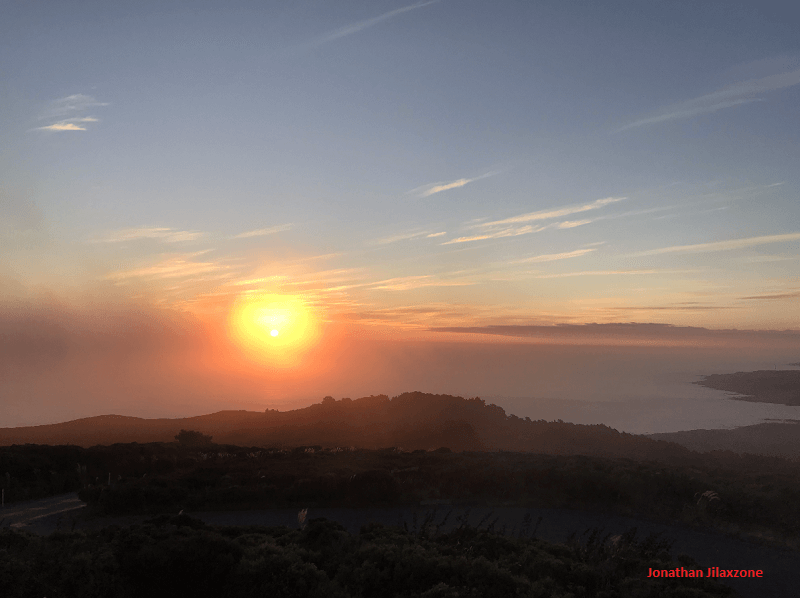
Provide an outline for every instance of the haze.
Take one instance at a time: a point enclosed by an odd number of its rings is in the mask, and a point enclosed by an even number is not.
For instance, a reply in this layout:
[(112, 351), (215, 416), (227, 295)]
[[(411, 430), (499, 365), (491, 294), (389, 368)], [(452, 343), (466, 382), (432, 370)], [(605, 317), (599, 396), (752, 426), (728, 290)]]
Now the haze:
[(636, 4), (625, 2), (294, 2), (285, 6), (235, 0), (230, 2), (22, 2), (5, 6), (0, 31), (0, 427), (44, 424), (109, 413), (146, 417), (182, 417), (226, 409), (291, 409), (317, 402), (324, 396), (350, 397), (418, 391), (490, 398), (516, 415), (606, 424), (638, 433), (732, 426), (800, 415), (796, 407), (731, 402), (722, 393), (690, 385), (700, 375), (789, 365), (800, 361), (800, 146), (800, 40), (796, 32), (797, 9), (784, 3), (727, 2)]

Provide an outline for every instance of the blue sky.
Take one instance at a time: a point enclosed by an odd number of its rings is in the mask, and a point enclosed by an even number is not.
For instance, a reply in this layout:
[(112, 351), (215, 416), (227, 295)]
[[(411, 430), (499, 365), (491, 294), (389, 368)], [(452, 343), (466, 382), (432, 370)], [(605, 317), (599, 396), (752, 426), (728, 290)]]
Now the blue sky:
[(188, 311), (212, 310), (246, 291), (299, 294), (330, 320), (412, 332), (434, 327), (642, 322), (740, 329), (797, 329), (800, 291), (800, 145), (800, 39), (797, 35), (798, 8), (762, 2), (439, 2), (222, 2), (17, 2), (5, 7), (0, 34), (0, 270), (5, 298), (48, 293), (69, 301), (89, 287), (113, 297), (132, 297)]

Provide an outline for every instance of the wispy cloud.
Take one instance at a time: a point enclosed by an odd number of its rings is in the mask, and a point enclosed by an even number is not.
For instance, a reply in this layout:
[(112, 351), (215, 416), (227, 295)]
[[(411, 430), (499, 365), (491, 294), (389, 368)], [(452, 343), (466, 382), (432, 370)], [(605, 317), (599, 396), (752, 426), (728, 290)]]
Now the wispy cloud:
[(274, 284), (282, 282), (288, 279), (288, 276), (284, 275), (274, 275), (272, 276), (254, 278), (236, 281), (231, 283), (234, 286), (247, 286), (262, 285), (267, 283)]
[(101, 238), (90, 241), (96, 243), (114, 243), (142, 239), (157, 239), (166, 242), (179, 242), (196, 240), (204, 234), (202, 232), (194, 231), (182, 231), (169, 228), (153, 227), (137, 227), (114, 231)]
[(343, 38), (357, 33), (400, 15), (414, 10), (438, 3), (441, 0), (433, 0), (425, 2), (421, 2), (403, 7), (387, 12), (375, 17), (356, 22), (333, 31), (309, 43), (308, 47), (314, 48)]
[[(758, 340), (772, 340), (789, 335), (793, 338), (797, 338), (797, 333), (772, 331), (742, 330), (711, 330), (704, 328), (652, 323), (592, 323), (588, 324), (523, 325), (495, 325), (442, 327), (428, 328), (433, 332), (446, 332), (511, 336), (574, 339), (581, 342), (592, 341), (608, 341), (614, 338), (627, 338), (633, 341), (642, 340), (684, 341), (694, 345), (704, 338), (711, 340), (716, 339), (727, 342), (737, 338), (749, 341)], [(711, 309), (723, 309), (718, 306)]]
[(393, 243), (422, 237), (429, 238), (437, 237), (445, 235), (447, 232), (439, 232), (433, 233), (429, 230), (422, 231), (412, 231), (400, 233), (374, 240), (370, 243), (376, 245), (384, 245)]
[(682, 206), (678, 205), (671, 205), (667, 206), (661, 206), (653, 208), (633, 210), (612, 215), (608, 215), (598, 216), (592, 219), (592, 222), (606, 220), (611, 220), (649, 214), (664, 211), (676, 209)]
[(531, 257), (515, 261), (512, 263), (535, 263), (555, 261), (577, 257), (596, 251), (593, 247), (588, 249), (583, 249), (554, 254), (545, 254)]
[(610, 312), (620, 312), (624, 313), (633, 311), (646, 312), (652, 311), (685, 312), (700, 311), (698, 312), (734, 309), (741, 309), (737, 306), (705, 305), (694, 303), (686, 303), (684, 304), (677, 304), (658, 306), (630, 306), (607, 308), (603, 311)]
[(98, 122), (98, 119), (91, 117), (83, 117), (81, 118), (65, 119), (52, 124), (36, 128), (37, 130), (60, 131), (86, 131), (85, 123)]
[(562, 229), (573, 228), (588, 224), (594, 221), (590, 219), (583, 219), (585, 220), (573, 221), (564, 221), (556, 224), (556, 228)]
[(416, 194), (420, 197), (426, 197), (445, 191), (462, 187), (473, 182), (499, 174), (499, 171), (492, 171), (473, 178), (463, 178), (449, 182), (443, 182), (424, 185), (413, 190), (409, 193)]
[(341, 268), (314, 272), (310, 273), (291, 281), (284, 283), (288, 286), (319, 287), (326, 287), (333, 283), (338, 283), (363, 279), (363, 268)]
[(463, 178), (452, 182), (443, 184), (435, 185), (431, 187), (427, 190), (422, 193), (420, 197), (426, 197), (440, 192), (462, 187), (476, 179), (469, 179)]
[(518, 236), (543, 231), (551, 225), (543, 226), (526, 225), (519, 227), (510, 227), (480, 235), (460, 237), (440, 244), (445, 245), (491, 239)]
[(654, 114), (637, 120), (620, 128), (619, 131), (679, 119), (687, 118), (700, 114), (711, 113), (722, 109), (764, 100), (761, 96), (767, 92), (782, 89), (800, 84), (800, 68), (741, 81), (721, 88), (711, 93), (703, 95), (693, 99), (666, 107)]
[[(301, 290), (306, 293), (338, 291), (367, 286), (375, 283), (368, 283), (356, 284), (363, 279), (363, 268), (341, 268), (308, 272), (282, 272), (267, 276), (256, 276), (233, 281), (229, 285), (237, 287), (270, 287), (278, 289), (286, 289), (291, 288), (293, 293)], [(355, 282), (356, 283), (343, 285), (338, 283)]]
[(783, 261), (796, 260), (800, 259), (800, 255), (787, 256), (775, 255), (763, 255), (759, 256), (750, 256), (743, 259), (747, 263), (759, 263), (778, 262)]
[(473, 281), (443, 280), (430, 275), (422, 275), (420, 276), (414, 276), (395, 278), (382, 281), (369, 286), (376, 290), (386, 290), (401, 291), (434, 286), (440, 287), (443, 286), (469, 286), (475, 284)]
[(346, 255), (342, 252), (338, 252), (334, 253), (331, 253), (315, 255), (297, 259), (296, 262), (303, 262), (319, 260), (325, 260)]
[(559, 278), (581, 276), (600, 276), (623, 275), (639, 275), (662, 274), (673, 274), (698, 272), (700, 270), (674, 270), (653, 269), (649, 270), (615, 270), (593, 271), (586, 271), (565, 273), (541, 275), (532, 277), (539, 279)]
[(490, 239), (494, 237), (491, 235), (475, 235), (477, 236), (460, 237), (441, 243), (441, 245), (448, 245), (452, 244), (469, 242)]
[(540, 232), (548, 228), (568, 229), (588, 224), (600, 218), (571, 221), (556, 222), (545, 225), (533, 225), (524, 223), (557, 218), (598, 209), (625, 199), (624, 197), (609, 197), (580, 205), (536, 211), (504, 219), (486, 222), (480, 222), (468, 225), (466, 229), (476, 229), (485, 231), (478, 234), (459, 237), (441, 244), (445, 245), (517, 236)]
[(205, 252), (199, 252), (185, 255), (168, 257), (152, 265), (144, 267), (110, 273), (104, 278), (118, 282), (138, 278), (148, 278), (155, 279), (196, 277), (220, 271), (228, 268), (215, 262), (195, 262), (191, 259)]
[(707, 243), (667, 247), (650, 250), (631, 254), (632, 257), (636, 257), (665, 254), (670, 253), (690, 253), (709, 252), (740, 249), (750, 247), (768, 244), (800, 240), (800, 233), (791, 233), (787, 234), (754, 237)]
[(234, 236), (234, 239), (250, 238), (260, 236), (265, 236), (288, 230), (293, 226), (290, 224), (285, 224), (244, 232)]
[(763, 98), (743, 98), (738, 100), (717, 102), (706, 106), (702, 105), (696, 106), (692, 104), (700, 104), (704, 101), (708, 102), (714, 94), (709, 95), (672, 107), (668, 112), (651, 117), (638, 120), (623, 127), (618, 130), (619, 132), (636, 127), (684, 118), (689, 118), (696, 115), (714, 112), (718, 110), (759, 101), (764, 101)]
[(386, 308), (377, 308), (354, 311), (348, 314), (342, 314), (348, 319), (358, 320), (361, 324), (392, 325), (400, 328), (415, 329), (425, 329), (433, 323), (451, 322), (456, 323), (471, 319), (478, 314), (483, 315), (475, 306), (455, 305), (451, 303), (432, 303), (423, 305), (419, 304)]
[(473, 227), (491, 227), (557, 218), (598, 209), (617, 202), (625, 200), (625, 197), (607, 197), (609, 198), (599, 199), (589, 203), (561, 208), (541, 210), (520, 215), (504, 219), (477, 224)]
[[(328, 287), (326, 291), (339, 291), (355, 289), (403, 291), (426, 287), (469, 286), (476, 284), (475, 281), (464, 278), (457, 278), (453, 276), (458, 273), (447, 274), (452, 278), (444, 278), (440, 275), (419, 275), (393, 278), (377, 281), (352, 284), (333, 287)], [(354, 279), (351, 275), (350, 280)]]
[(79, 131), (86, 131), (88, 123), (99, 122), (94, 116), (72, 116), (96, 107), (108, 106), (108, 103), (98, 102), (91, 96), (80, 94), (75, 94), (51, 102), (47, 109), (40, 115), (39, 120), (53, 121), (46, 125), (38, 127), (32, 130), (38, 130), (54, 132)]
[(747, 296), (738, 298), (741, 300), (768, 300), (773, 301), (778, 300), (795, 299), (800, 298), (800, 291), (794, 291), (792, 292), (778, 293), (759, 295)]
[(99, 102), (92, 96), (81, 94), (75, 94), (52, 101), (47, 109), (40, 118), (56, 118), (86, 110), (96, 107), (101, 107), (109, 105), (109, 103)]

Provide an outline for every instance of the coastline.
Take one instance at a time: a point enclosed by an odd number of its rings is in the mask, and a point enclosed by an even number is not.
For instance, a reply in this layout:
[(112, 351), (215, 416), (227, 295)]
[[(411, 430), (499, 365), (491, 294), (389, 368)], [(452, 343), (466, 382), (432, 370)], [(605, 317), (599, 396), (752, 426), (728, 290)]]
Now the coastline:
[(704, 376), (703, 380), (694, 382), (694, 384), (734, 394), (728, 398), (742, 401), (779, 404), (789, 406), (800, 406), (800, 370), (760, 370), (748, 372), (738, 372), (730, 374), (715, 374)]

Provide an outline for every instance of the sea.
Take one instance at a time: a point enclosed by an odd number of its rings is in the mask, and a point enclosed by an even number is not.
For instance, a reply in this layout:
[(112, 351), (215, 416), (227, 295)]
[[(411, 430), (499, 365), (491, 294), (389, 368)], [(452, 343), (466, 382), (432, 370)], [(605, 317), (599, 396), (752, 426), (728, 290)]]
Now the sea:
[(800, 420), (800, 407), (736, 400), (737, 394), (708, 388), (695, 384), (707, 375), (764, 370), (797, 370), (799, 366), (788, 363), (776, 363), (776, 359), (693, 359), (689, 357), (664, 361), (626, 358), (617, 360), (610, 356), (605, 361), (605, 371), (588, 363), (577, 364), (575, 376), (549, 378), (545, 375), (537, 380), (537, 396), (512, 396), (490, 395), (483, 398), (518, 416), (551, 421), (559, 419), (580, 424), (604, 424), (623, 432), (642, 434), (700, 429), (728, 429), (772, 421)]
[(584, 424), (605, 424), (620, 431), (643, 434), (701, 429), (728, 429), (776, 420), (800, 420), (800, 407), (736, 400), (733, 394), (696, 385), (706, 375), (778, 369), (782, 370), (799, 369), (800, 352), (786, 347), (700, 347), (549, 345), (531, 345), (510, 346), (486, 345), (481, 347), (448, 345), (417, 347), (412, 351), (392, 353), (394, 377), (383, 374), (380, 383), (371, 386), (390, 396), (416, 390), (432, 393), (481, 398), (523, 418), (565, 421)]

